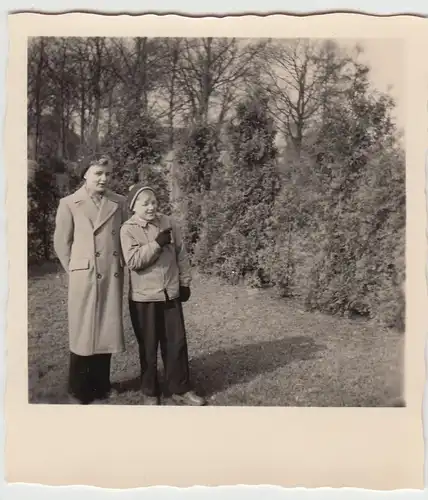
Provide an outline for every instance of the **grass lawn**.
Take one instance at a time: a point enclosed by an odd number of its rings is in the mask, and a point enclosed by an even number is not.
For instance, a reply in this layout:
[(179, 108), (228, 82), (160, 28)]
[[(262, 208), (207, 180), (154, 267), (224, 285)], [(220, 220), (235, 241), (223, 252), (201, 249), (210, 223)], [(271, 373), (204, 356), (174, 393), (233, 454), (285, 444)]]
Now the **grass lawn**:
[[(398, 406), (402, 387), (404, 335), (369, 323), (353, 321), (304, 311), (296, 303), (277, 298), (272, 291), (254, 291), (241, 286), (229, 286), (216, 279), (195, 275), (190, 302), (184, 304), (192, 377), (198, 391), (206, 396), (210, 405), (299, 406)], [(29, 353), (29, 398), (32, 403), (63, 403), (67, 401), (66, 386), (68, 365), (67, 302), (66, 275), (54, 266), (48, 265), (29, 275)], [(138, 353), (131, 326), (125, 297), (126, 353), (113, 357), (112, 379), (119, 391), (110, 399), (109, 404), (142, 404), (137, 384), (139, 372)]]

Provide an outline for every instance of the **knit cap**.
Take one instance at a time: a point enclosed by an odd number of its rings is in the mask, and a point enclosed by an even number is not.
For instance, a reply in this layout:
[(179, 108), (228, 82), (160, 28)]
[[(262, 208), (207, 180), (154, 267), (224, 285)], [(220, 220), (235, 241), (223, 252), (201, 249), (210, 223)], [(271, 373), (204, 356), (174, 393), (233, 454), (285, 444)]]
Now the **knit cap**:
[(128, 197), (128, 204), (129, 210), (133, 211), (133, 208), (137, 199), (141, 192), (146, 191), (151, 191), (155, 195), (155, 191), (149, 186), (143, 183), (137, 183), (130, 187)]

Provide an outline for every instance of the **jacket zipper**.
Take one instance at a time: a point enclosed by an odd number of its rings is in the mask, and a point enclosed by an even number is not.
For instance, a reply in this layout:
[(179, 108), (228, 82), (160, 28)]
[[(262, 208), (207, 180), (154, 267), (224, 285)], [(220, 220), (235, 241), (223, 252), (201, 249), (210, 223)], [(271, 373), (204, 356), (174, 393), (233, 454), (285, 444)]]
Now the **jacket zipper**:
[(167, 290), (166, 285), (165, 271), (163, 267), (161, 269), (163, 288), (164, 298), (164, 302), (168, 302), (169, 298)]
[(163, 286), (164, 298), (166, 303), (169, 299), (169, 298), (166, 286), (165, 273), (163, 269), (162, 270)]

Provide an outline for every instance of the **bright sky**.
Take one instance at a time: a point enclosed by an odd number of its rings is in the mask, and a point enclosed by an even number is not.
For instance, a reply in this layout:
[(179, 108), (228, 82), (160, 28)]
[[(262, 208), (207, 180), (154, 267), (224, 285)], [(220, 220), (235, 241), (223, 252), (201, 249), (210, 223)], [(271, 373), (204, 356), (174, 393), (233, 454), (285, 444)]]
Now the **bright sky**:
[[(361, 61), (368, 64), (371, 68), (371, 76), (374, 87), (381, 91), (389, 93), (396, 101), (396, 106), (395, 115), (397, 126), (404, 129), (405, 123), (405, 60), (404, 56), (405, 52), (404, 41), (399, 39), (386, 39), (362, 39), (356, 40), (350, 39), (344, 40), (336, 39), (337, 43), (344, 47), (353, 47), (357, 43), (362, 47), (364, 51), (360, 56)], [(388, 86), (392, 87), (389, 91)]]

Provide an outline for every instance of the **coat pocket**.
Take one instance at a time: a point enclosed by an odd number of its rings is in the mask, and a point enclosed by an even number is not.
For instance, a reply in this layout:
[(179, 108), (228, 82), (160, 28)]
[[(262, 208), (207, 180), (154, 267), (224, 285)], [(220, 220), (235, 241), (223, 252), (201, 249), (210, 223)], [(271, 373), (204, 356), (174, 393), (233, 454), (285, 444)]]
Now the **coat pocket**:
[(69, 267), (69, 271), (85, 270), (89, 269), (89, 259), (72, 259), (70, 262)]

